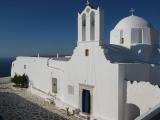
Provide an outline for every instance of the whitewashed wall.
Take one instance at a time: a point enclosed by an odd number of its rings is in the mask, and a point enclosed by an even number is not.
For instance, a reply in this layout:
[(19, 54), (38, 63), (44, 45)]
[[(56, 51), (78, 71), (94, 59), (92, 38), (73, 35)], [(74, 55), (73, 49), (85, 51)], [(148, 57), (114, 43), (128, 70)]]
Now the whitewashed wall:
[(140, 111), (140, 113), (141, 115), (145, 113), (152, 108), (160, 103), (160, 88), (158, 86), (152, 85), (148, 82), (138, 82), (140, 83), (134, 82), (132, 85), (129, 81), (127, 84), (127, 103), (131, 103), (134, 104), (139, 107)]
[[(123, 114), (119, 114), (124, 112), (122, 108), (119, 109), (119, 105), (120, 103), (123, 107), (124, 102), (123, 97), (123, 92), (119, 92), (120, 88), (123, 88), (123, 80), (119, 81), (119, 71), (118, 73), (119, 68), (118, 64), (111, 64), (109, 60), (108, 62), (105, 57), (103, 49), (98, 45), (98, 42), (91, 42), (87, 43), (80, 43), (76, 49), (75, 48), (74, 53), (66, 68), (65, 72), (64, 89), (64, 98), (69, 98), (65, 100), (69, 104), (76, 107), (82, 107), (80, 106), (79, 105), (79, 84), (83, 84), (90, 85), (94, 86), (93, 91), (93, 111), (92, 116), (93, 116), (100, 119), (117, 120), (123, 120)], [(67, 94), (67, 86), (69, 85), (73, 85), (75, 89), (74, 95), (72, 96)], [(89, 56), (85, 56), (85, 49), (89, 49)], [(119, 99), (120, 95), (123, 98)]]
[[(124, 29), (113, 29), (110, 33), (110, 44), (118, 45), (129, 48), (131, 47), (131, 29), (126, 28)], [(120, 42), (121, 40), (119, 39), (124, 38), (124, 43), (121, 44)], [(120, 35), (121, 33), (122, 30), (122, 36)]]
[[(12, 67), (11, 75), (13, 78), (15, 74), (20, 75), (26, 74), (29, 78), (31, 87), (33, 87), (37, 89), (39, 89), (44, 92), (48, 94), (53, 94), (52, 91), (52, 78), (57, 78), (58, 84), (58, 92), (60, 93), (63, 91), (60, 91), (61, 86), (59, 85), (63, 85), (61, 83), (63, 80), (63, 74), (61, 73), (65, 72), (63, 70), (63, 61), (59, 61), (59, 64), (58, 62), (53, 60), (51, 61), (47, 58), (29, 57), (17, 57), (16, 61), (14, 61)], [(40, 94), (39, 92), (33, 89), (30, 89), (36, 94)], [(44, 94), (42, 94), (41, 97), (47, 98), (48, 96)], [(24, 65), (26, 65), (26, 69), (24, 69)], [(58, 94), (59, 97), (62, 94)]]
[[(160, 67), (159, 65), (141, 64), (126, 64), (126, 80), (130, 82), (127, 83), (127, 103), (135, 106), (133, 109), (136, 107), (136, 110), (133, 111), (135, 112), (129, 113), (126, 112), (127, 118), (133, 118), (134, 116), (133, 117), (134, 113), (136, 116), (139, 108), (140, 115), (144, 114), (145, 113), (152, 108), (157, 105), (160, 104), (160, 88), (158, 87), (160, 79), (160, 73), (159, 75)], [(133, 112), (132, 108), (126, 108), (128, 109)], [(132, 85), (130, 81), (134, 81)], [(132, 119), (128, 119), (130, 120), (132, 120)]]
[[(31, 82), (31, 89), (32, 93), (39, 95), (44, 98), (50, 97), (43, 93), (32, 88), (34, 85), (34, 87), (43, 91), (49, 94), (53, 94), (51, 85), (52, 85), (51, 81), (52, 77), (57, 78), (58, 80), (58, 92), (56, 96), (63, 102), (75, 108), (81, 108), (79, 103), (80, 99), (79, 89), (79, 85), (82, 84), (93, 86), (93, 105), (92, 118), (95, 118), (109, 120), (123, 120), (124, 114), (124, 110), (125, 102), (126, 98), (124, 92), (125, 94), (126, 86), (124, 80), (124, 72), (123, 74), (124, 67), (121, 67), (117, 64), (112, 64), (106, 60), (103, 49), (100, 47), (98, 42), (91, 42), (87, 43), (79, 43), (78, 47), (74, 51), (74, 53), (70, 61), (66, 62), (60, 61), (56, 61), (46, 58), (38, 58), (18, 57), (16, 61), (13, 63), (14, 65), (12, 68), (12, 75), (13, 77), (15, 72), (22, 75), (24, 73), (28, 75)], [(68, 86), (70, 85), (74, 87), (74, 94), (72, 95), (68, 93)], [(89, 49), (89, 56), (85, 56), (85, 49)], [(26, 69), (24, 69), (24, 65), (26, 65)], [(65, 110), (66, 106), (63, 106)], [(121, 71), (121, 73), (118, 72)]]

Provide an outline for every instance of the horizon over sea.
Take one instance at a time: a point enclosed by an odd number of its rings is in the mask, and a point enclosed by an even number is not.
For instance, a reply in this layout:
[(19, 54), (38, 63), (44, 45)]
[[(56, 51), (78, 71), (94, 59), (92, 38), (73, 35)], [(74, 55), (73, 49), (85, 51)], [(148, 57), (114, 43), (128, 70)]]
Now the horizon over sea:
[[(15, 57), (0, 57), (0, 78), (4, 77), (8, 77), (11, 76), (11, 70), (12, 62), (17, 58)], [(44, 56), (40, 56), (43, 57), (56, 57), (56, 55), (42, 55)], [(59, 57), (70, 56), (69, 54), (61, 54), (63, 55), (59, 55)], [(38, 57), (36, 56), (30, 56), (33, 57)]]
[(11, 67), (12, 63), (15, 59), (15, 57), (3, 57), (1, 58), (0, 59), (0, 77), (7, 77), (11, 75)]

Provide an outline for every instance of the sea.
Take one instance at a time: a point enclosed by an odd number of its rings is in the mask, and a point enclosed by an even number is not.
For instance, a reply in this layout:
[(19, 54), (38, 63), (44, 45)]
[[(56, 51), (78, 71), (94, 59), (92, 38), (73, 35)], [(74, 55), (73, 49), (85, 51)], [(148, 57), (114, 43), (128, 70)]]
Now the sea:
[(9, 77), (11, 74), (11, 70), (12, 62), (17, 58), (11, 57), (0, 57), (0, 77)]

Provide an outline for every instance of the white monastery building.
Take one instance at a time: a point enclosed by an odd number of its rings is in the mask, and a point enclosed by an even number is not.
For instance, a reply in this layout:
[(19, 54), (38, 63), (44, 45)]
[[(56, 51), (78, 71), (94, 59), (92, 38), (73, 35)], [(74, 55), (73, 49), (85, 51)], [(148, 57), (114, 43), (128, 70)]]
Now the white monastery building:
[(41, 97), (47, 100), (54, 100), (56, 106), (63, 109), (69, 108), (70, 111), (75, 110), (79, 110), (81, 116), (87, 116), (92, 120), (139, 120), (153, 115), (160, 106), (160, 87), (159, 89), (160, 81), (160, 45), (159, 32), (146, 20), (140, 17), (133, 15), (123, 18), (110, 33), (110, 44), (105, 44), (103, 40), (103, 13), (101, 9), (93, 7), (88, 1), (85, 8), (81, 13), (78, 13), (78, 38), (77, 45), (74, 50), (72, 56), (50, 58), (44, 57), (17, 57), (15, 61), (12, 64), (11, 76), (26, 74), (29, 79), (29, 86), (28, 90), (32, 93)]

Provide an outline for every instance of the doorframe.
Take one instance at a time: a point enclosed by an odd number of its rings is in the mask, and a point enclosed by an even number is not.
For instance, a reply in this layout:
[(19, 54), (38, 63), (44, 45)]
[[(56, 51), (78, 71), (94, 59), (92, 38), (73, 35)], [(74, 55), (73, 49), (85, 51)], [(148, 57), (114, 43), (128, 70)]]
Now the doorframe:
[(82, 101), (83, 103), (82, 99), (82, 95), (83, 89), (88, 90), (90, 93), (90, 114), (89, 115), (92, 115), (93, 111), (93, 90), (94, 86), (90, 85), (82, 84), (80, 82), (79, 87), (79, 105), (80, 111), (84, 114), (88, 115), (87, 113), (83, 113), (82, 110)]
[[(56, 77), (52, 77), (51, 82), (51, 93), (53, 94), (57, 94), (58, 92), (58, 79)], [(55, 88), (52, 87), (55, 87), (53, 84), (53, 81), (56, 81), (56, 86), (56, 91), (52, 90), (54, 89), (55, 89)]]

